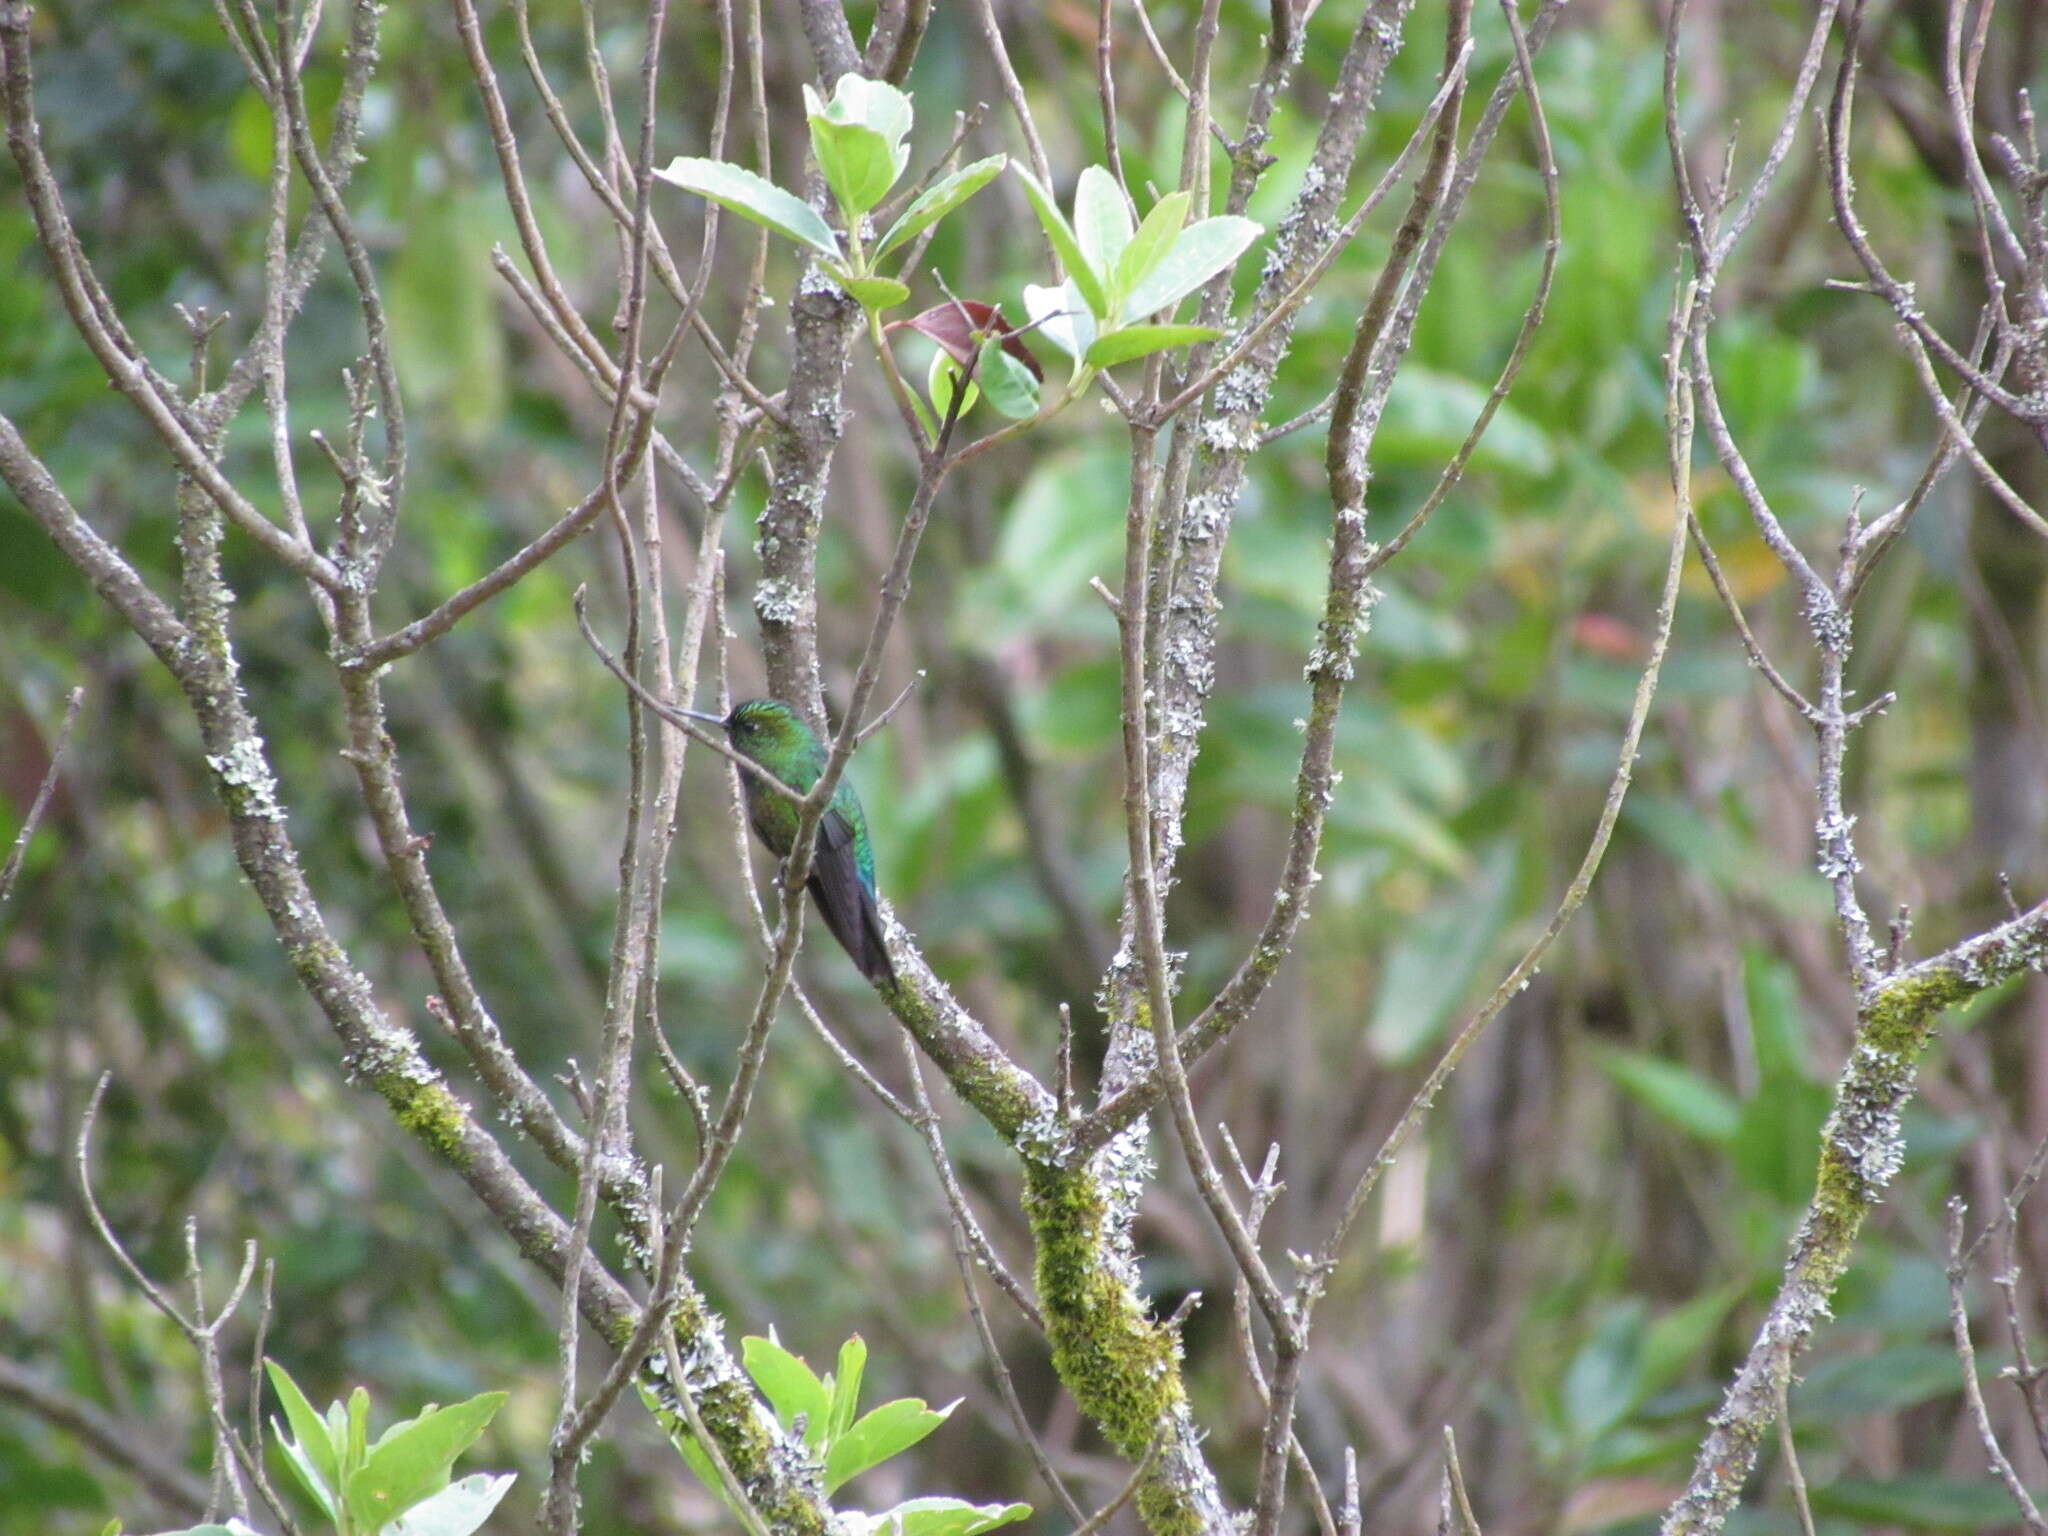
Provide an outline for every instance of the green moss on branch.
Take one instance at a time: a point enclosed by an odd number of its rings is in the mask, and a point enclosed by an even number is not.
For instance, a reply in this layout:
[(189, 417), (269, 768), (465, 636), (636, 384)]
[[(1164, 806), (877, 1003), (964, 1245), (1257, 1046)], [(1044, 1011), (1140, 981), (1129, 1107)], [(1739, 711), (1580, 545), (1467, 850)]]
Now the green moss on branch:
[[(1036, 1241), (1038, 1295), (1046, 1317), (1055, 1370), (1080, 1405), (1119, 1453), (1133, 1461), (1143, 1458), (1163, 1434), (1171, 1441), (1186, 1416), (1186, 1403), (1176, 1343), (1170, 1332), (1147, 1316), (1127, 1268), (1114, 1251), (1107, 1194), (1093, 1171), (1027, 1162), (1025, 1207)], [(1179, 1461), (1173, 1446), (1161, 1446), (1154, 1469), (1137, 1496), (1139, 1510), (1153, 1536), (1199, 1536), (1208, 1522), (1184, 1480), (1170, 1474)]]

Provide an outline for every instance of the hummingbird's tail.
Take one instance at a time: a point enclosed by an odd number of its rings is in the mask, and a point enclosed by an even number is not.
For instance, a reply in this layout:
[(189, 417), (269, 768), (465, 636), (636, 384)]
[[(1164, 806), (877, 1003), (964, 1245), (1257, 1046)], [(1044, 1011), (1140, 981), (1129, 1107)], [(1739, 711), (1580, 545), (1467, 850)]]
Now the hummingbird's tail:
[(826, 816), (807, 885), (828, 928), (872, 985), (894, 984), (895, 972), (886, 947), (884, 927), (876, 897), (862, 878), (850, 837), (834, 836), (847, 824), (835, 814)]

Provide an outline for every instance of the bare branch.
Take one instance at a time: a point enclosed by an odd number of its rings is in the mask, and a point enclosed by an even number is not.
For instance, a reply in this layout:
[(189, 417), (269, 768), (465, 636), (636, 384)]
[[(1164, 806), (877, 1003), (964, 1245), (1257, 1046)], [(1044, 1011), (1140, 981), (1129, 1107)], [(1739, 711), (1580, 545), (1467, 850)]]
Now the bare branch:
[(80, 1442), (100, 1458), (132, 1477), (152, 1496), (176, 1514), (192, 1521), (202, 1517), (208, 1501), (209, 1487), (173, 1461), (158, 1459), (153, 1438), (95, 1405), (40, 1380), (26, 1366), (5, 1355), (0, 1355), (0, 1399), (37, 1416)]

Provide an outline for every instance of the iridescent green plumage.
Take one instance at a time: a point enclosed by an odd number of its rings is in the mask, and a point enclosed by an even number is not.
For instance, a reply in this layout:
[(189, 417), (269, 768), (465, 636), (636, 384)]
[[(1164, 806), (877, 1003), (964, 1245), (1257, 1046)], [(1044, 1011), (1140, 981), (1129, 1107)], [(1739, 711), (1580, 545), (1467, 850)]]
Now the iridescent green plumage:
[[(832, 933), (872, 983), (894, 982), (894, 972), (886, 948), (876, 889), (873, 854), (864, 813), (850, 781), (842, 775), (820, 826), (807, 885)], [(723, 725), (732, 747), (793, 790), (807, 793), (817, 782), (828, 761), (828, 751), (793, 708), (773, 699), (752, 699), (737, 703), (726, 717), (697, 716)], [(800, 816), (796, 805), (756, 776), (742, 772), (751, 825), (763, 844), (779, 858), (786, 858), (794, 842)]]

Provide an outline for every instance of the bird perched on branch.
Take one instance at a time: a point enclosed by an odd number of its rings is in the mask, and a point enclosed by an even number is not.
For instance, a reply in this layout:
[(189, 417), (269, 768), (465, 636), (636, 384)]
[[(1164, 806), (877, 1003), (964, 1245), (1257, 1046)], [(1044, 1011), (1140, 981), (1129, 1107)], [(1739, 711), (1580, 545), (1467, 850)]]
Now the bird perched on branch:
[[(842, 775), (819, 826), (807, 886), (829, 930), (872, 984), (894, 983), (895, 975), (886, 947), (875, 882), (873, 854), (864, 813), (850, 781)], [(793, 790), (807, 794), (823, 774), (829, 751), (795, 710), (778, 700), (758, 698), (737, 702), (725, 717), (688, 710), (678, 712), (722, 728), (735, 751)], [(800, 815), (797, 805), (761, 777), (742, 768), (742, 778), (752, 829), (777, 859), (786, 859), (795, 841)]]

